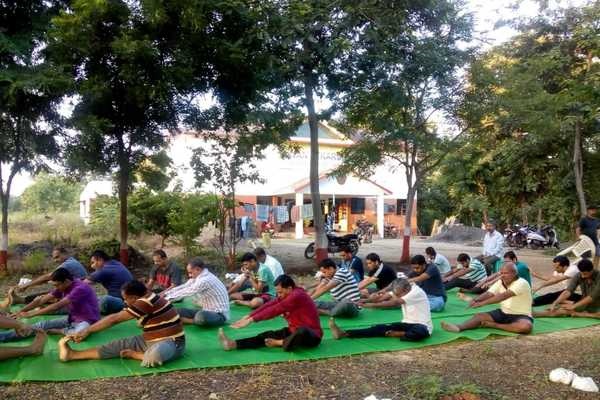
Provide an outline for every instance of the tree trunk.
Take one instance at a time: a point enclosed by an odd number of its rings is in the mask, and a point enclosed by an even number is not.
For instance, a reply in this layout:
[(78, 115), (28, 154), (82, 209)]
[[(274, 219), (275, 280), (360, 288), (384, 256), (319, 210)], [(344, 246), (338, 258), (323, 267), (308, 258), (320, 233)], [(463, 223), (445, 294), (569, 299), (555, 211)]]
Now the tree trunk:
[(129, 266), (128, 247), (128, 215), (127, 210), (129, 174), (129, 165), (128, 161), (122, 159), (119, 172), (119, 184), (118, 193), (120, 205), (120, 260), (125, 266)]
[(312, 77), (307, 76), (304, 81), (306, 100), (306, 105), (308, 113), (308, 119), (310, 131), (310, 184), (311, 198), (313, 210), (313, 217), (315, 233), (315, 252), (316, 261), (319, 262), (328, 257), (328, 243), (324, 228), (324, 218), (321, 210), (319, 184), (319, 166), (318, 120), (315, 109), (313, 94), (314, 89)]
[(583, 169), (582, 150), (581, 127), (580, 122), (578, 119), (575, 123), (575, 134), (573, 156), (573, 165), (575, 177), (575, 182), (581, 215), (585, 215), (587, 210), (584, 190), (583, 187)]
[(402, 248), (402, 252), (400, 262), (406, 264), (410, 262), (410, 239), (412, 232), (412, 216), (414, 207), (414, 203), (416, 191), (416, 185), (409, 181), (408, 186), (406, 210), (404, 222), (403, 237)]
[(10, 192), (13, 179), (19, 170), (18, 163), (15, 162), (10, 169), (10, 172), (6, 184), (6, 189), (4, 189), (4, 182), (2, 174), (1, 165), (0, 166), (0, 203), (2, 216), (1, 225), (0, 250), (0, 275), (7, 273), (8, 251), (8, 209), (10, 198)]

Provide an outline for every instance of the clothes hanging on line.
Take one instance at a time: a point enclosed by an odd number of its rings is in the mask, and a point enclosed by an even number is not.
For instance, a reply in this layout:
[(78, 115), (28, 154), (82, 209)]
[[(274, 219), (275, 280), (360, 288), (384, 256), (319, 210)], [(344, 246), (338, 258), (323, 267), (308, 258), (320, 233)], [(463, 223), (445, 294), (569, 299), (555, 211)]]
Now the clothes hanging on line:
[(302, 218), (305, 220), (309, 219), (307, 220), (313, 219), (313, 211), (312, 204), (305, 204), (303, 205), (302, 214)]
[(276, 223), (281, 224), (289, 221), (289, 215), (287, 206), (276, 206), (274, 212), (276, 220)]
[(295, 223), (300, 221), (302, 218), (302, 206), (293, 206), (291, 210), (291, 222)]
[(253, 204), (245, 203), (244, 203), (243, 207), (245, 212), (249, 213), (253, 213), (255, 210), (255, 206)]
[(256, 220), (259, 221), (268, 221), (269, 219), (270, 206), (266, 205), (262, 205), (258, 204), (260, 205), (256, 205)]

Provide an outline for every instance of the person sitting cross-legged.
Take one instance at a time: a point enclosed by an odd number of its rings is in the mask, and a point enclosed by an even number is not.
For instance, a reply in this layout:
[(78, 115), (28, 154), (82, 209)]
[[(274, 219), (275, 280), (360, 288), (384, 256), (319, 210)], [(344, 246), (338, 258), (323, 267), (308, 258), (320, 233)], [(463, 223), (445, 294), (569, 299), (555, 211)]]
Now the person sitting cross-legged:
[[(242, 271), (244, 278), (235, 282), (228, 290), (230, 299), (239, 305), (247, 306), (254, 309), (259, 307), (269, 301), (274, 297), (274, 280), (272, 272), (267, 265), (258, 262), (256, 255), (252, 253), (245, 253), (242, 257)], [(238, 292), (237, 290), (245, 284), (249, 282), (255, 292)], [(258, 275), (253, 274), (256, 270)]]
[(479, 294), (483, 293), (491, 287), (496, 282), (500, 279), (500, 269), (503, 264), (508, 262), (514, 264), (517, 270), (518, 277), (525, 279), (531, 287), (531, 276), (529, 268), (526, 264), (521, 261), (519, 261), (516, 255), (513, 251), (507, 251), (503, 256), (503, 260), (497, 260), (494, 264), (490, 274), (486, 279), (479, 281), (476, 285), (471, 288), (461, 288), (460, 291), (464, 293), (470, 293)]
[[(28, 346), (10, 347), (0, 347), (0, 360), (35, 355), (42, 355), (47, 338), (45, 331), (37, 331), (35, 334), (35, 338), (32, 344)], [(0, 314), (0, 328), (5, 329), (14, 329), (19, 337), (27, 337), (31, 335), (32, 331), (31, 327), (13, 318)], [(4, 333), (0, 332), (0, 336)]]
[(438, 269), (443, 276), (451, 272), (452, 268), (448, 260), (444, 255), (437, 253), (433, 247), (426, 247), (425, 251), (427, 258), (427, 262), (435, 264)]
[[(59, 268), (51, 273), (50, 281), (56, 289), (48, 294), (38, 297), (15, 314), (16, 318), (28, 318), (40, 315), (52, 314), (57, 310), (64, 308), (68, 309), (68, 316), (41, 321), (31, 325), (33, 330), (43, 330), (49, 333), (66, 335), (76, 333), (88, 327), (100, 319), (98, 301), (94, 290), (86, 283), (78, 279), (73, 278), (70, 272), (64, 268)], [(0, 341), (8, 341), (22, 337), (15, 331), (11, 331), (0, 336)]]
[(469, 255), (462, 253), (457, 256), (457, 268), (449, 274), (446, 275), (443, 279), (445, 290), (449, 290), (456, 287), (461, 288), (470, 289), (477, 285), (480, 282), (487, 278), (487, 275), (485, 265), (477, 259), (471, 259)]
[(218, 336), (222, 346), (225, 350), (242, 349), (251, 349), (263, 347), (282, 347), (284, 351), (292, 351), (300, 347), (309, 348), (319, 346), (323, 335), (320, 323), (318, 311), (313, 301), (304, 289), (297, 287), (292, 278), (285, 274), (278, 277), (275, 282), (277, 298), (265, 304), (252, 312), (247, 316), (232, 324), (232, 328), (237, 329), (245, 327), (252, 323), (271, 319), (281, 315), (287, 320), (288, 326), (278, 330), (263, 332), (253, 337), (233, 340), (225, 335), (223, 328), (219, 328)]
[(478, 296), (470, 302), (469, 307), (476, 308), (490, 304), (500, 303), (500, 308), (489, 312), (477, 313), (470, 319), (460, 324), (454, 324), (447, 322), (441, 322), (442, 329), (452, 332), (456, 332), (483, 327), (494, 328), (515, 333), (527, 334), (531, 332), (533, 327), (533, 320), (531, 312), (532, 295), (530, 285), (522, 278), (518, 277), (515, 265), (511, 263), (505, 263), (500, 270), (501, 278), (486, 292)]
[(168, 258), (166, 252), (161, 249), (153, 251), (152, 258), (154, 266), (152, 268), (148, 279), (146, 283), (148, 289), (153, 291), (159, 294), (164, 291), (172, 288), (176, 286), (181, 285), (182, 281), (181, 271), (179, 265)]
[[(360, 294), (357, 283), (351, 271), (337, 266), (335, 262), (330, 258), (326, 258), (319, 263), (320, 271), (322, 275), (322, 279), (315, 289), (311, 293), (312, 298), (316, 300), (316, 306), (320, 314), (338, 317), (346, 317), (350, 318), (358, 316), (359, 312), (359, 308), (356, 302), (360, 300)], [(334, 301), (317, 301), (317, 299), (329, 291)]]
[[(133, 280), (122, 287), (122, 294), (126, 307), (119, 312), (105, 317), (88, 328), (74, 335), (64, 337), (58, 343), (60, 361), (67, 362), (73, 360), (124, 358), (140, 360), (143, 367), (152, 367), (157, 366), (180, 357), (185, 349), (185, 337), (182, 323), (176, 311), (169, 301), (148, 290), (145, 284), (137, 280)], [(68, 343), (71, 339), (79, 343), (92, 333), (104, 330), (114, 325), (135, 318), (143, 331), (142, 335), (118, 339), (98, 347), (82, 350), (72, 350)]]
[(361, 329), (343, 330), (336, 325), (333, 318), (330, 319), (329, 324), (332, 334), (335, 339), (340, 339), (345, 337), (352, 338), (378, 337), (382, 336), (391, 337), (397, 337), (402, 340), (413, 341), (423, 340), (431, 335), (433, 328), (428, 298), (424, 291), (416, 284), (411, 284), (406, 278), (399, 278), (392, 282), (391, 286), (392, 298), (384, 302), (364, 304), (365, 306), (376, 307), (401, 307), (403, 317), (402, 322), (389, 324), (380, 324)]
[(254, 251), (258, 262), (267, 266), (270, 270), (272, 274), (275, 280), (278, 276), (285, 274), (283, 268), (281, 264), (277, 259), (270, 255), (266, 253), (263, 247), (257, 247)]
[[(562, 292), (552, 303), (547, 311), (540, 311), (534, 312), (534, 316), (539, 317), (573, 316), (576, 317), (596, 317), (600, 316), (600, 271), (594, 269), (593, 261), (586, 259), (582, 259), (577, 265), (579, 273), (570, 280), (567, 289)], [(569, 299), (578, 287), (581, 289), (582, 294), (579, 300), (575, 301), (569, 301)]]
[(358, 257), (353, 254), (352, 249), (348, 246), (344, 245), (339, 248), (339, 254), (342, 260), (339, 267), (345, 268), (351, 271), (355, 278), (357, 282), (361, 282), (364, 278), (364, 270), (362, 260)]
[[(532, 274), (543, 282), (533, 288), (533, 294), (545, 287), (550, 287), (554, 289), (552, 291), (534, 298), (533, 303), (533, 307), (538, 306), (551, 304), (560, 296), (562, 292), (568, 288), (569, 280), (576, 276), (580, 272), (576, 264), (570, 264), (570, 260), (565, 256), (560, 255), (555, 257), (553, 260), (554, 271), (551, 277), (544, 276), (532, 271)], [(581, 295), (576, 293), (571, 293), (567, 300), (571, 302), (576, 302), (581, 299)]]
[(230, 313), (229, 297), (225, 285), (213, 274), (208, 269), (200, 257), (194, 257), (188, 263), (186, 267), (189, 278), (187, 282), (179, 286), (169, 289), (161, 295), (169, 301), (177, 301), (187, 297), (193, 297), (195, 302), (201, 309), (183, 308), (176, 309), (184, 324), (194, 324), (200, 326), (219, 326), (224, 324), (229, 319)]
[(409, 280), (413, 283), (415, 283), (423, 289), (427, 295), (430, 303), (430, 308), (432, 312), (438, 312), (444, 309), (447, 298), (442, 280), (441, 275), (437, 267), (433, 264), (427, 264), (424, 256), (420, 255), (414, 255), (411, 260), (412, 273), (409, 274)]
[(99, 283), (106, 289), (107, 295), (101, 296), (99, 300), (101, 313), (106, 315), (121, 311), (125, 305), (121, 293), (121, 289), (123, 285), (133, 280), (132, 274), (123, 264), (116, 260), (111, 259), (103, 250), (95, 250), (91, 256), (91, 266), (95, 271), (87, 277), (86, 282), (90, 284)]

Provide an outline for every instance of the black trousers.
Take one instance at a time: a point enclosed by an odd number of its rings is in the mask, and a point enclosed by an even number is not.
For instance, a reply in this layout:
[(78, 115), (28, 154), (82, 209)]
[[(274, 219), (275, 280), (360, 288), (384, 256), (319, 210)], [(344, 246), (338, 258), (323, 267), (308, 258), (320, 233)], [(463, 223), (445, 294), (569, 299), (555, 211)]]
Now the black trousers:
[(430, 336), (429, 332), (426, 326), (422, 324), (400, 323), (393, 323), (391, 324), (381, 324), (362, 329), (348, 330), (346, 332), (350, 338), (386, 337), (386, 332), (391, 331), (400, 331), (404, 332), (404, 337), (400, 339), (411, 341), (418, 341), (426, 338)]
[(451, 280), (444, 284), (445, 290), (449, 290), (456, 287), (461, 288), (467, 289), (471, 289), (478, 283), (468, 279), (464, 279), (459, 277), (460, 278), (455, 278)]
[[(553, 292), (549, 293), (536, 297), (533, 301), (532, 305), (537, 306), (551, 304), (559, 297), (562, 291)], [(567, 300), (576, 302), (581, 300), (582, 296), (573, 292)]]
[(265, 339), (283, 339), (283, 351), (291, 351), (299, 347), (315, 347), (319, 345), (322, 339), (312, 329), (305, 327), (301, 327), (292, 333), (287, 327), (279, 330), (267, 331), (261, 333), (256, 336), (242, 339), (236, 340), (237, 349), (249, 349), (265, 347)]

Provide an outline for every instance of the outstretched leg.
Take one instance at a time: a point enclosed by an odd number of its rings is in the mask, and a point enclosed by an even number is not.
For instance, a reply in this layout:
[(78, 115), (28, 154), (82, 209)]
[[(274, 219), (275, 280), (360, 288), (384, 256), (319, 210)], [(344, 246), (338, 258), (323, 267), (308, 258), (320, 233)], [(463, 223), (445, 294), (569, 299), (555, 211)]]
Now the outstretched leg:
[(466, 330), (474, 329), (479, 328), (482, 324), (482, 322), (494, 322), (492, 318), (489, 314), (485, 313), (477, 313), (470, 319), (460, 324), (455, 324), (443, 321), (441, 322), (441, 326), (444, 330), (457, 333)]
[(65, 336), (58, 341), (59, 357), (60, 361), (67, 362), (73, 360), (78, 360), (101, 359), (97, 348), (93, 348), (80, 351), (74, 350), (69, 347), (68, 342), (73, 339), (69, 336)]
[(505, 324), (487, 321), (483, 321), (481, 325), (482, 327), (486, 327), (493, 328), (514, 333), (524, 334), (528, 334), (532, 331), (533, 325), (529, 320), (521, 319), (511, 323), (505, 323)]
[(0, 348), (0, 360), (4, 360), (7, 359), (33, 355), (42, 355), (44, 347), (47, 340), (47, 337), (46, 333), (42, 331), (38, 331), (32, 344), (28, 346), (24, 347), (6, 347)]

